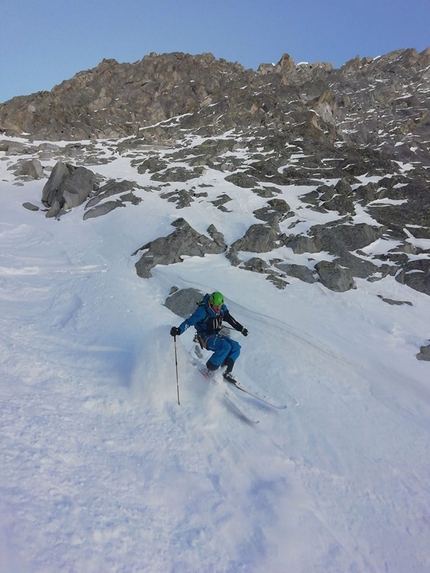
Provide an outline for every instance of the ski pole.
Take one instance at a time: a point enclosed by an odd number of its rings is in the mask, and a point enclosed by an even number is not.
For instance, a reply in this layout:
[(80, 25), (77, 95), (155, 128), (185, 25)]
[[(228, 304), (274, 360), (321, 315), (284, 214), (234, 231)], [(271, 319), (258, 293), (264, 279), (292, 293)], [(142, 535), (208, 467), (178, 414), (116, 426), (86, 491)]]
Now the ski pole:
[(175, 359), (176, 377), (177, 397), (178, 401), (178, 405), (180, 405), (179, 388), (178, 366), (177, 354), (176, 335), (174, 337), (174, 345)]

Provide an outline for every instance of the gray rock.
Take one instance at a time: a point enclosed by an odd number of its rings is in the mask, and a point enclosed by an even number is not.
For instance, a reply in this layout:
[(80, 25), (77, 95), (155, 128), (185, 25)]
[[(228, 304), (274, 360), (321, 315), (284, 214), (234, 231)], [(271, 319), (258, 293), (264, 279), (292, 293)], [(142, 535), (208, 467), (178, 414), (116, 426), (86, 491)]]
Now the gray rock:
[(45, 217), (48, 218), (55, 218), (59, 216), (61, 211), (62, 211), (62, 205), (58, 199), (54, 199), (50, 208), (46, 213)]
[(38, 211), (39, 209), (39, 207), (29, 202), (24, 202), (22, 206), (27, 209), (31, 211)]
[(124, 194), (120, 196), (120, 200), (124, 203), (124, 202), (128, 202), (134, 205), (138, 205), (142, 202), (142, 198), (138, 197), (131, 192)]
[(416, 356), (417, 359), (419, 360), (430, 361), (430, 344), (424, 346), (424, 345), (420, 347), (420, 351)]
[(167, 163), (157, 157), (150, 157), (139, 164), (137, 171), (142, 174), (147, 172), (151, 173), (155, 173), (161, 171), (162, 171), (168, 167)]
[(7, 155), (12, 156), (18, 156), (28, 154), (33, 154), (37, 152), (37, 148), (28, 144), (18, 142), (10, 141), (8, 142), (3, 142), (2, 150), (7, 152)]
[(382, 182), (388, 186), (384, 194), (388, 199), (403, 200), (403, 203), (396, 205), (389, 204), (385, 205), (369, 205), (366, 209), (375, 220), (386, 227), (390, 229), (390, 233), (393, 238), (404, 239), (405, 237), (404, 228), (410, 226), (422, 227), (427, 230), (430, 226), (430, 200), (428, 175), (417, 172), (415, 177), (411, 178), (392, 178), (393, 180), (384, 179)]
[(352, 188), (348, 181), (344, 178), (343, 178), (338, 181), (338, 182), (335, 187), (335, 190), (338, 194), (346, 196), (351, 196), (353, 192)]
[(198, 304), (202, 299), (205, 293), (193, 288), (188, 288), (180, 290), (176, 290), (171, 294), (169, 295), (164, 304), (168, 308), (177, 315), (182, 318), (188, 318), (196, 309)]
[(288, 263), (284, 262), (275, 264), (276, 267), (287, 275), (298, 279), (306, 283), (312, 284), (319, 281), (314, 275), (314, 272), (307, 267), (303, 265)]
[(249, 189), (254, 188), (257, 182), (258, 182), (256, 178), (248, 175), (242, 172), (239, 172), (225, 177), (225, 180), (232, 183), (237, 186), (242, 188)]
[(265, 186), (263, 187), (259, 187), (251, 190), (254, 192), (254, 193), (262, 197), (273, 197), (281, 193), (281, 190), (275, 187), (269, 186)]
[(401, 271), (395, 277), (398, 282), (425, 294), (430, 295), (430, 259), (418, 259), (416, 260), (408, 261), (403, 267)]
[(83, 167), (76, 167), (70, 164), (65, 164), (61, 162), (57, 162), (53, 169), (49, 178), (42, 191), (42, 203), (48, 207), (53, 207), (55, 203), (59, 203), (60, 207), (66, 209), (70, 209), (83, 203), (95, 187), (96, 183), (96, 177), (93, 172)]
[(55, 144), (47, 142), (42, 143), (38, 145), (38, 150), (43, 152), (50, 153), (57, 153), (62, 149), (56, 144)]
[(278, 234), (275, 228), (269, 225), (255, 224), (248, 229), (243, 237), (234, 242), (231, 247), (236, 251), (258, 252), (256, 253), (269, 252), (279, 245)]
[(318, 247), (314, 238), (304, 235), (288, 236), (285, 241), (285, 246), (291, 248), (295, 254), (314, 253), (319, 252), (320, 248)]
[(376, 273), (380, 272), (380, 267), (379, 267), (370, 261), (361, 258), (351, 254), (350, 252), (344, 252), (340, 257), (335, 260), (341, 267), (345, 267), (349, 269), (354, 277), (367, 279)]
[(286, 201), (282, 199), (273, 199), (268, 202), (267, 207), (263, 207), (253, 212), (256, 218), (267, 222), (271, 224), (272, 226), (284, 220), (288, 215), (291, 216), (294, 214), (290, 211), (290, 207)]
[(159, 196), (164, 199), (165, 199), (169, 202), (173, 202), (177, 203), (176, 209), (181, 209), (187, 207), (189, 207), (194, 200), (194, 192), (184, 189), (178, 190), (176, 189), (175, 191), (164, 193)]
[(208, 234), (212, 238), (214, 242), (221, 250), (220, 252), (226, 251), (225, 250), (227, 246), (223, 235), (223, 234), (217, 230), (215, 226), (212, 223), (207, 229)]
[(183, 256), (197, 256), (202, 257), (206, 254), (218, 254), (226, 250), (226, 245), (218, 242), (196, 232), (182, 217), (171, 224), (176, 227), (176, 231), (165, 237), (161, 237), (145, 245), (136, 251), (132, 256), (136, 255), (141, 249), (146, 251), (135, 265), (138, 276), (144, 278), (148, 278), (152, 276), (150, 270), (155, 266), (159, 264), (164, 265), (181, 262)]
[(241, 260), (238, 253), (235, 249), (230, 247), (227, 252), (225, 256), (230, 261), (231, 265), (236, 267), (240, 265), (241, 264)]
[(77, 167), (73, 172), (66, 176), (63, 182), (61, 190), (65, 205), (64, 206), (69, 209), (77, 206), (83, 203), (88, 197), (94, 188), (96, 181), (95, 173), (83, 167)]
[(39, 160), (35, 159), (27, 160), (22, 162), (14, 174), (17, 176), (26, 176), (30, 177), (34, 179), (39, 179), (44, 177), (44, 173), (43, 168)]
[(386, 229), (382, 227), (371, 226), (365, 223), (355, 224), (327, 226), (316, 225), (310, 229), (310, 234), (313, 236), (315, 243), (320, 250), (326, 251), (332, 254), (341, 254), (347, 251), (353, 251), (365, 247), (381, 237)]
[(274, 274), (269, 274), (265, 279), (273, 283), (278, 289), (283, 290), (289, 283), (279, 276)]
[(323, 203), (322, 202), (322, 207), (328, 210), (333, 211), (337, 211), (341, 215), (345, 215), (349, 214), (354, 215), (355, 211), (354, 203), (352, 199), (346, 195), (334, 195), (332, 199)]
[(315, 268), (318, 273), (321, 283), (330, 290), (337, 292), (344, 292), (356, 287), (350, 270), (340, 267), (336, 262), (320, 261), (315, 266)]
[(143, 188), (135, 182), (125, 180), (121, 181), (114, 180), (110, 180), (93, 192), (94, 197), (89, 200), (85, 205), (85, 209), (89, 209), (97, 204), (101, 201), (116, 194), (124, 193), (128, 191), (132, 191), (137, 188), (138, 189)]
[(227, 203), (231, 201), (231, 199), (228, 195), (224, 193), (225, 194), (220, 195), (216, 200), (212, 201), (212, 204), (224, 211), (228, 210), (223, 206)]
[(74, 170), (73, 166), (61, 162), (57, 162), (52, 171), (50, 176), (43, 189), (42, 194), (42, 202), (45, 206), (50, 207), (53, 205), (54, 201), (62, 197), (61, 187), (65, 178)]
[(412, 302), (408, 301), (396, 300), (384, 297), (381, 295), (377, 295), (378, 297), (386, 303), (392, 306), (400, 306), (404, 305), (413, 306)]
[(151, 179), (155, 181), (170, 182), (185, 182), (191, 179), (200, 177), (204, 173), (204, 168), (197, 167), (192, 170), (188, 169), (184, 167), (172, 167), (174, 168), (169, 168), (162, 172), (157, 172), (152, 175)]
[(265, 273), (269, 266), (265, 261), (260, 258), (256, 257), (253, 257), (241, 265), (241, 268), (243, 268), (247, 270), (259, 273)]
[(92, 208), (85, 212), (83, 216), (83, 220), (87, 220), (93, 218), (99, 217), (105, 215), (115, 209), (119, 207), (125, 207), (124, 203), (119, 199), (115, 201), (107, 201)]

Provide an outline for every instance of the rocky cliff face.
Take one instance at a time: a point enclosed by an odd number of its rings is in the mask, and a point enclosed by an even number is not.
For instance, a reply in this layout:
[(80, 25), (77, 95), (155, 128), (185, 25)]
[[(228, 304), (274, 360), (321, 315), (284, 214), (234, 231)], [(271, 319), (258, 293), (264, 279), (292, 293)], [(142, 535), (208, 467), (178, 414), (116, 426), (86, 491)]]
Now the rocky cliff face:
[[(357, 279), (378, 280), (391, 275), (400, 283), (430, 295), (430, 48), (420, 54), (412, 49), (396, 51), (378, 58), (355, 58), (337, 70), (325, 63), (296, 65), (287, 54), (275, 65), (261, 64), (256, 72), (206, 54), (195, 56), (179, 53), (147, 56), (132, 65), (105, 60), (93, 70), (84, 71), (47, 92), (16, 98), (0, 106), (0, 128), (6, 136), (30, 134), (28, 145), (0, 140), (0, 148), (11, 161), (17, 180), (46, 177), (42, 163), (46, 158), (58, 162), (40, 194), (48, 217), (58, 217), (85, 201), (84, 219), (102, 216), (119, 207), (139, 205), (147, 192), (158, 193), (161, 199), (175, 204), (180, 213), (172, 234), (152, 240), (136, 250), (143, 253), (135, 268), (140, 276), (148, 278), (154, 265), (178, 263), (185, 256), (202, 256), (206, 253), (224, 253), (233, 265), (267, 275), (277, 288), (285, 288), (291, 278), (308, 283), (318, 282), (338, 293), (355, 287)], [(248, 194), (252, 205), (258, 195), (259, 207), (253, 211), (254, 222), (241, 238), (230, 244), (208, 219), (207, 235), (199, 235), (186, 221), (186, 208), (203, 208), (202, 217), (216, 207), (228, 217), (232, 198), (240, 193), (242, 202)], [(138, 182), (109, 180), (91, 172), (91, 166), (113, 161), (118, 157), (128, 158)], [(218, 174), (220, 191), (207, 184), (207, 170)], [(324, 224), (310, 224), (312, 213), (320, 214)], [(57, 144), (32, 145), (35, 140), (57, 140)], [(289, 252), (288, 258), (279, 258), (279, 252)], [(289, 205), (293, 189), (295, 205)], [(256, 253), (252, 259), (242, 253)]]
[[(430, 47), (420, 54), (414, 49), (396, 51), (375, 59), (357, 57), (336, 70), (328, 63), (296, 64), (286, 53), (276, 65), (261, 64), (256, 71), (222, 60), (216, 60), (211, 54), (193, 55), (178, 53), (159, 55), (151, 54), (132, 64), (105, 59), (94, 69), (81, 72), (47, 92), (14, 98), (0, 106), (0, 130), (9, 135), (26, 133), (39, 140), (78, 140), (96, 138), (113, 138), (142, 135), (160, 141), (178, 137), (183, 129), (199, 129), (206, 135), (220, 134), (229, 129), (244, 131), (251, 130), (280, 135), (286, 140), (295, 140), (298, 135), (323, 143), (345, 142), (350, 144), (376, 147), (396, 159), (429, 160), (428, 146), (421, 145), (430, 138)], [(177, 118), (166, 133), (162, 123)]]

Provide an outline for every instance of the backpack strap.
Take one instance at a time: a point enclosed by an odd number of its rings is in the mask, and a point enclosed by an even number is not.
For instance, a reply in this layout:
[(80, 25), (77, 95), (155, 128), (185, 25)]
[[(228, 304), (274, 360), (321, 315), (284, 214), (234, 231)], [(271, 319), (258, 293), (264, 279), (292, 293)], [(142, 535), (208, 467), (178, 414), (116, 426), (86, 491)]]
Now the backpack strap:
[(198, 343), (199, 344), (201, 349), (206, 349), (206, 344), (204, 339), (196, 333), (194, 337), (194, 342)]
[(207, 311), (207, 304), (206, 304), (209, 299), (210, 295), (207, 293), (206, 293), (203, 298), (203, 299), (198, 302), (197, 305), (198, 306), (204, 307), (206, 310), (206, 318), (201, 322), (207, 322), (209, 315)]

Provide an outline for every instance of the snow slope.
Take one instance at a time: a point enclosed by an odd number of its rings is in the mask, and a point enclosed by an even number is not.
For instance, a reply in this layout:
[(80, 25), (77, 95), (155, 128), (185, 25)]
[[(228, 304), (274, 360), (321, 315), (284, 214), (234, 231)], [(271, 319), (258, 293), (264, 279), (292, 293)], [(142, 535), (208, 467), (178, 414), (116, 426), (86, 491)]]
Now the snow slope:
[[(359, 289), (340, 294), (292, 279), (286, 290), (277, 290), (264, 276), (232, 267), (223, 255), (186, 259), (182, 264), (153, 268), (153, 278), (144, 281), (135, 274), (133, 252), (148, 241), (172, 231), (170, 223), (181, 215), (201, 233), (208, 224), (199, 205), (179, 211), (155, 193), (140, 191), (143, 203), (83, 222), (83, 206), (56, 221), (22, 208), (23, 201), (39, 204), (44, 180), (16, 186), (5, 161), (0, 163), (0, 428), (0, 570), (5, 573), (104, 572), (245, 573), (423, 573), (430, 572), (430, 365), (414, 358), (429, 335), (430, 309), (428, 297), (397, 283), (392, 277), (373, 283), (359, 280)], [(209, 383), (189, 365), (192, 334), (189, 330), (178, 340), (180, 406), (177, 401), (173, 342), (168, 330), (181, 320), (162, 305), (172, 286), (223, 291), (232, 314), (251, 332), (247, 338), (237, 335), (243, 351), (234, 372), (247, 386), (288, 405), (287, 410), (275, 410), (244, 397), (237, 400), (261, 423), (249, 426), (223, 401), (221, 384)], [(254, 207), (239, 202), (227, 218), (215, 208), (208, 216), (231, 242), (251, 224)], [(96, 169), (105, 175), (144, 182), (124, 157)], [(412, 305), (389, 306), (376, 295), (411, 301)], [(292, 189), (284, 189), (288, 202), (293, 203)], [(205, 176), (221, 186), (212, 172)]]

